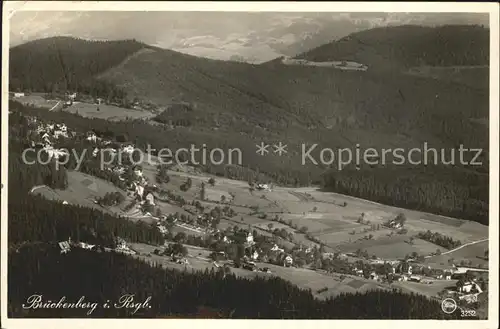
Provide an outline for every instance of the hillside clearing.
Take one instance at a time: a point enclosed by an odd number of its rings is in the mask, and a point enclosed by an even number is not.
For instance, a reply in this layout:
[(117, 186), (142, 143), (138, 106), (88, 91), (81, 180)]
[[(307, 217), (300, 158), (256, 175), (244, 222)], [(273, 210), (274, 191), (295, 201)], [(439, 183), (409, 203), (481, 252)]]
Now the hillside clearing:
[(126, 118), (135, 119), (144, 119), (152, 117), (154, 114), (150, 112), (141, 110), (129, 109), (124, 108), (112, 105), (102, 104), (94, 104), (79, 102), (80, 103), (75, 103), (63, 110), (65, 111), (78, 114), (84, 117), (99, 118), (108, 120), (117, 121), (125, 120)]

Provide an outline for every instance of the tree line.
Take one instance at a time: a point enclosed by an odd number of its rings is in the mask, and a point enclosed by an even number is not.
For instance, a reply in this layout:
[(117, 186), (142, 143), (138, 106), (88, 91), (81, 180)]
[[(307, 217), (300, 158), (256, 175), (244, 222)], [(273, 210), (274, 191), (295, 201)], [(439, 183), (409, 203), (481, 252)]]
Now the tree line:
[[(294, 186), (321, 184), (326, 189), (391, 205), (430, 212), (479, 222), (488, 225), (488, 175), (477, 172), (472, 169), (458, 166), (407, 166), (390, 165), (374, 168), (365, 166), (359, 169), (348, 167), (341, 170), (334, 168), (322, 168), (315, 166), (301, 165), (292, 161), (281, 162), (272, 159), (268, 161), (259, 157), (247, 157), (242, 165), (227, 164), (217, 165), (194, 165), (210, 173), (234, 179), (249, 181), (273, 181), (281, 185)], [(222, 149), (229, 149), (228, 139), (235, 142), (231, 147), (239, 146), (243, 154), (255, 154), (255, 145), (246, 141), (239, 135), (211, 134), (186, 130), (182, 128), (171, 130), (141, 121), (111, 122), (101, 119), (91, 119), (64, 112), (52, 112), (28, 107), (12, 101), (9, 106), (14, 110), (36, 115), (51, 121), (63, 122), (78, 131), (87, 131), (93, 129), (103, 132), (115, 139), (119, 136), (135, 142), (136, 147), (146, 149), (148, 145), (157, 150), (164, 148), (175, 150), (190, 144), (197, 145), (207, 144), (207, 149), (218, 147)]]
[[(420, 295), (406, 294), (399, 291), (371, 291), (363, 293), (345, 294), (323, 300), (315, 299), (311, 291), (302, 289), (277, 277), (259, 277), (248, 279), (212, 270), (198, 271), (164, 269), (155, 263), (150, 264), (131, 257), (110, 252), (95, 252), (75, 248), (65, 255), (50, 245), (31, 245), (9, 254), (8, 288), (9, 292), (8, 313), (10, 317), (82, 317), (87, 310), (77, 309), (23, 309), (21, 305), (35, 292), (42, 295), (45, 300), (57, 301), (64, 295), (68, 301), (76, 301), (83, 295), (87, 301), (97, 302), (100, 306), (88, 317), (101, 318), (123, 317), (152, 318), (179, 317), (183, 318), (200, 317), (200, 308), (210, 309), (214, 312), (203, 317), (246, 319), (451, 319), (459, 319), (459, 314), (446, 315), (441, 310), (439, 302)], [(149, 308), (141, 309), (132, 315), (130, 309), (112, 307), (108, 309), (101, 307), (108, 299), (114, 304), (123, 294), (133, 294), (136, 302), (143, 301), (150, 297)]]
[(458, 247), (462, 244), (461, 241), (454, 239), (451, 237), (443, 235), (437, 232), (432, 232), (429, 230), (425, 232), (418, 232), (417, 237), (423, 240), (425, 240), (437, 245), (443, 247), (447, 249), (453, 249)]
[[(68, 186), (66, 169), (62, 166), (57, 170), (54, 162), (44, 165), (37, 163), (33, 165), (26, 164), (21, 157), (23, 145), (13, 132), (10, 137), (8, 170), (9, 178), (8, 192), (9, 196), (8, 218), (9, 232), (8, 237), (9, 245), (16, 245), (26, 242), (66, 240), (70, 235), (73, 239), (113, 247), (116, 235), (128, 240), (153, 244), (162, 244), (164, 239), (160, 232), (153, 226), (140, 222), (134, 223), (123, 218), (117, 217), (100, 210), (67, 204), (56, 201), (51, 201), (41, 196), (29, 193), (34, 186), (45, 185), (57, 189), (64, 189)], [(117, 195), (109, 195), (103, 199), (114, 202), (118, 201), (123, 197), (120, 193), (121, 197)]]
[(113, 85), (97, 79), (96, 76), (117, 65), (134, 53), (147, 46), (134, 40), (110, 41), (91, 41), (69, 37), (54, 37), (29, 42), (10, 49), (9, 76), (10, 90), (55, 93), (67, 91), (85, 93), (96, 96), (113, 98), (116, 96), (123, 97), (123, 90)]
[(446, 166), (431, 168), (402, 167), (394, 165), (389, 168), (372, 168), (363, 170), (345, 169), (341, 171), (331, 170), (323, 174), (323, 185), (325, 189), (395, 206), (418, 210), (475, 221), (488, 226), (488, 176), (468, 172), (464, 170), (460, 175), (453, 175)]

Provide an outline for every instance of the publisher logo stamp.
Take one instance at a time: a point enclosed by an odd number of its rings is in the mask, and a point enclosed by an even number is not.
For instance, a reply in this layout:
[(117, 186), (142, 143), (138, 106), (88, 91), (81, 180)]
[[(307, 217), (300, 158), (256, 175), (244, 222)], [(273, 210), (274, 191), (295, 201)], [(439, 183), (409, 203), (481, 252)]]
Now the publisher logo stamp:
[(457, 308), (457, 304), (455, 300), (451, 298), (447, 298), (443, 300), (441, 304), (441, 307), (444, 313), (449, 314), (453, 313)]

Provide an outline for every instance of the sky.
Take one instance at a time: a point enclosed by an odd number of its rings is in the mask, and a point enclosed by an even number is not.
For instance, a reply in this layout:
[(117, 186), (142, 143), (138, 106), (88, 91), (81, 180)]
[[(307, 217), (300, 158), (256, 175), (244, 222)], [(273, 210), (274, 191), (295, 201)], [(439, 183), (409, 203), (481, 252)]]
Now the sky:
[(13, 46), (37, 39), (61, 35), (100, 40), (136, 39), (145, 43), (198, 56), (220, 59), (240, 58), (244, 60), (256, 62), (268, 60), (284, 55), (290, 56), (361, 30), (382, 26), (413, 24), (428, 26), (450, 24), (473, 24), (488, 25), (488, 14), (454, 13), (339, 13), (231, 12), (161, 12), (85, 11), (18, 11), (10, 19), (10, 45)]

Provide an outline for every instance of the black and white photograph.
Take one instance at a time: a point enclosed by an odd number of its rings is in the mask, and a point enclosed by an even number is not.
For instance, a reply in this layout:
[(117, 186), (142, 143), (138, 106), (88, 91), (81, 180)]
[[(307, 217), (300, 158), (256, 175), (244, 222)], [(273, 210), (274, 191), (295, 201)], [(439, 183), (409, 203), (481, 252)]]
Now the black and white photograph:
[[(49, 319), (79, 319), (81, 327), (96, 327), (85, 319), (136, 319), (163, 319), (158, 326), (170, 326), (168, 320), (209, 319), (256, 320), (442, 320), (440, 326), (463, 320), (458, 327), (498, 328), (498, 3), (361, 3), (253, 2), (229, 2), (173, 2), (7, 2), (3, 7), (2, 70), (2, 273), (2, 328), (36, 328)], [(195, 322), (203, 327), (220, 322)], [(320, 322), (330, 328), (335, 322)]]

